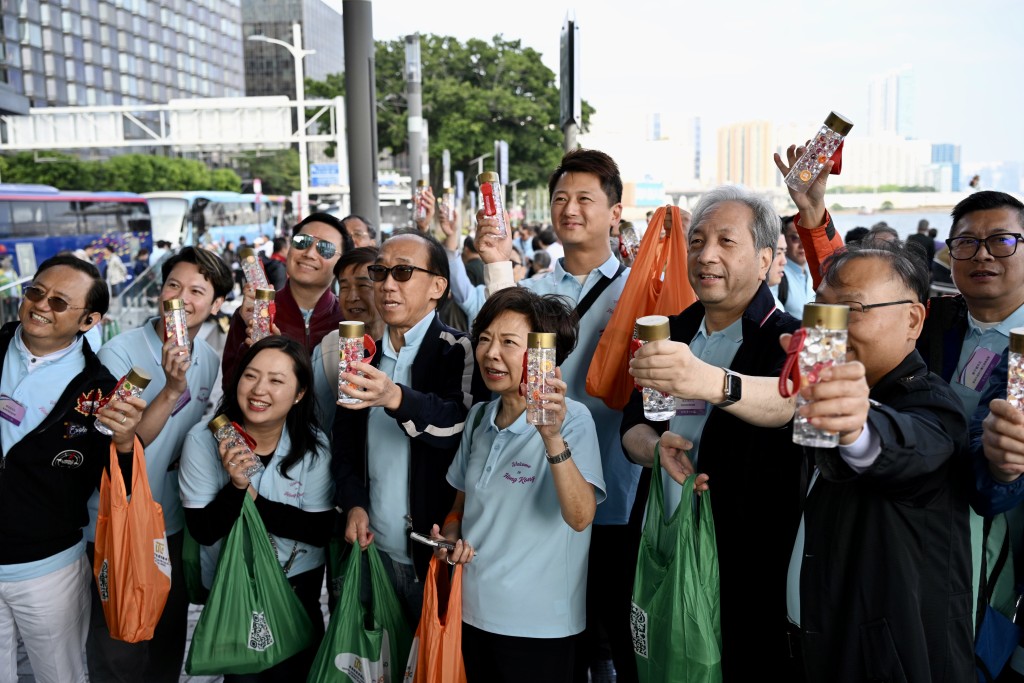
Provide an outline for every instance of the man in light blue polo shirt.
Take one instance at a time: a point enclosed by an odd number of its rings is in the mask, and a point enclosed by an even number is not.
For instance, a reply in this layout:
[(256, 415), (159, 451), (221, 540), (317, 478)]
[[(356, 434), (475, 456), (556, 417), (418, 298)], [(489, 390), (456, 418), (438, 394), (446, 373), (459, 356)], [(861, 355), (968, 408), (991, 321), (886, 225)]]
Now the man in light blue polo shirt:
[(797, 318), (801, 318), (804, 305), (814, 300), (813, 276), (809, 269), (807, 258), (792, 216), (783, 219), (783, 234), (787, 242), (786, 263), (783, 268), (788, 285), (788, 293), (784, 303), (786, 312)]
[[(112, 338), (97, 355), (114, 377), (121, 377), (134, 367), (143, 370), (153, 379), (142, 394), (148, 405), (137, 433), (145, 444), (147, 472), (154, 499), (162, 505), (172, 569), (171, 591), (152, 640), (128, 644), (110, 637), (97, 592), (93, 590), (93, 611), (87, 647), (90, 681), (119, 681), (136, 674), (146, 681), (177, 682), (184, 656), (188, 602), (182, 566), (184, 517), (179, 492), (177, 467), (186, 433), (201, 420), (219, 370), (219, 355), (202, 339), (196, 337), (206, 318), (217, 313), (233, 283), (231, 272), (220, 258), (208, 251), (187, 246), (162, 264), (163, 285), (158, 304), (171, 299), (183, 299), (192, 353), (165, 340), (162, 316)], [(93, 541), (99, 494), (90, 499), (90, 525), (86, 533), (87, 540)]]
[[(549, 181), (552, 223), (566, 255), (554, 261), (552, 273), (517, 283), (540, 294), (560, 294), (575, 302), (580, 316), (579, 344), (562, 366), (568, 397), (585, 404), (595, 419), (608, 497), (598, 506), (593, 526), (588, 574), (588, 628), (576, 667), (585, 681), (587, 668), (598, 660), (595, 653), (602, 629), (608, 635), (619, 683), (636, 680), (634, 656), (628, 626), (634, 562), (622, 562), (623, 554), (635, 556), (639, 531), (628, 527), (641, 469), (623, 456), (618, 430), (622, 415), (586, 392), (586, 376), (598, 342), (620, 297), (629, 272), (611, 252), (608, 237), (609, 229), (620, 221), (622, 184), (616, 163), (606, 154), (593, 150), (575, 150), (565, 155)], [(485, 264), (485, 285), (470, 289), (460, 275), (459, 259), (448, 253), (453, 275), (453, 296), (472, 321), (489, 293), (514, 284), (510, 259), (512, 238), (495, 239), (496, 220), (478, 215), (477, 248)], [(591, 292), (600, 293), (584, 311), (580, 308)]]

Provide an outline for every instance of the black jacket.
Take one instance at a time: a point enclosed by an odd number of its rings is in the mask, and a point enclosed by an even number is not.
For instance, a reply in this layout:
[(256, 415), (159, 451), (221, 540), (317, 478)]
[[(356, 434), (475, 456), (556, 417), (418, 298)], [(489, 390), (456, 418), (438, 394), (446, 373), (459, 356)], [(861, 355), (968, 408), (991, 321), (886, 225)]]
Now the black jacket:
[(801, 574), (801, 621), (808, 680), (836, 682), (892, 681), (961, 683), (974, 680), (970, 533), (968, 513), (970, 478), (966, 442), (966, 426), (959, 400), (945, 382), (929, 370), (916, 350), (871, 389), (870, 428), (880, 438), (881, 453), (870, 468), (859, 475), (839, 456), (839, 449), (811, 449), (821, 473), (806, 499), (804, 555)]
[[(83, 338), (84, 370), (68, 382), (52, 410), (38, 427), (11, 448), (0, 466), (0, 565), (22, 563), (45, 559), (71, 547), (82, 539), (82, 530), (89, 522), (87, 502), (100, 483), (102, 472), (109, 463), (111, 438), (95, 430), (95, 401), (112, 391), (116, 382)], [(13, 322), (0, 328), (0, 372), (17, 328), (21, 323)], [(126, 485), (130, 485), (132, 460), (130, 456), (121, 462)]]
[(956, 371), (965, 336), (968, 330), (968, 314), (966, 302), (961, 294), (951, 296), (941, 296), (931, 297), (928, 302), (928, 312), (923, 331), (918, 340), (917, 349), (929, 370), (937, 374), (949, 383)]
[[(708, 474), (719, 558), (723, 670), (726, 680), (761, 680), (769, 670), (778, 672), (788, 665), (785, 637), (786, 610), (785, 599), (786, 575), (799, 521), (799, 506), (805, 492), (801, 489), (802, 451), (792, 443), (791, 425), (773, 429), (751, 425), (724, 410), (712, 407), (702, 433), (698, 458), (698, 470)], [(797, 330), (801, 322), (775, 307), (774, 299), (764, 283), (741, 318), (743, 341), (729, 369), (748, 376), (780, 376), (786, 355), (779, 343), (780, 334)], [(704, 306), (698, 301), (677, 316), (670, 317), (670, 339), (690, 343), (704, 318)], [(635, 391), (623, 413), (622, 434), (638, 423), (647, 423), (661, 434), (670, 423), (644, 421), (640, 393)]]
[[(410, 472), (395, 474), (407, 478), (410, 483), (409, 508), (413, 529), (428, 535), (432, 524), (442, 525), (454, 502), (455, 490), (446, 480), (446, 475), (460, 443), (467, 413), (472, 404), (490, 397), (476, 368), (472, 345), (466, 335), (443, 324), (435, 313), (413, 362), (411, 372), (411, 386), (399, 385), (403, 394), (401, 404), (396, 411), (387, 411), (411, 441)], [(332, 472), (336, 486), (335, 501), (344, 514), (351, 508), (361, 507), (369, 511), (370, 504), (367, 459), (368, 409), (355, 410), (337, 407), (333, 428)], [(429, 547), (419, 544), (410, 544), (417, 575), (424, 579), (432, 553)], [(383, 343), (377, 340), (377, 351), (371, 362), (374, 367), (380, 367)]]

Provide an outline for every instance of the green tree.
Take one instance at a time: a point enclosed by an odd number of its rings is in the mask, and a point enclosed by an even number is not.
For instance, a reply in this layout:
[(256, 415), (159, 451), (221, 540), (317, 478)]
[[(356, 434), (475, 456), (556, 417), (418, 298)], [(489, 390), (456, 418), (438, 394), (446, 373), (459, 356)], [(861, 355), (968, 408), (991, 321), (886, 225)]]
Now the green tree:
[[(511, 179), (522, 179), (524, 187), (544, 185), (551, 170), (562, 156), (563, 134), (559, 126), (560, 106), (558, 86), (553, 72), (542, 63), (540, 53), (522, 45), (520, 40), (508, 40), (499, 34), (489, 42), (472, 38), (464, 44), (449, 36), (425, 35), (420, 37), (423, 80), (423, 115), (429, 122), (432, 177), (440, 177), (440, 149), (450, 149), (453, 169), (466, 169), (470, 160), (485, 153), (492, 153), (495, 139), (509, 142), (509, 171)], [(404, 76), (405, 42), (400, 39), (377, 43), (375, 59), (379, 148), (403, 151), (407, 149), (407, 108)], [(336, 73), (323, 81), (307, 81), (307, 96), (329, 98), (344, 94), (344, 76)], [(583, 125), (585, 129), (594, 108), (583, 101)]]
[(237, 173), (229, 169), (211, 170), (200, 161), (151, 155), (128, 154), (101, 161), (82, 161), (70, 155), (51, 152), (23, 152), (2, 158), (2, 178), (4, 182), (49, 184), (63, 190), (148, 192), (165, 190), (174, 191), (219, 189), (238, 191), (242, 182)]
[(298, 191), (300, 186), (299, 167), (299, 156), (297, 150), (290, 148), (271, 152), (248, 152), (236, 157), (235, 162), (245, 180), (261, 179), (263, 193), (279, 195)]

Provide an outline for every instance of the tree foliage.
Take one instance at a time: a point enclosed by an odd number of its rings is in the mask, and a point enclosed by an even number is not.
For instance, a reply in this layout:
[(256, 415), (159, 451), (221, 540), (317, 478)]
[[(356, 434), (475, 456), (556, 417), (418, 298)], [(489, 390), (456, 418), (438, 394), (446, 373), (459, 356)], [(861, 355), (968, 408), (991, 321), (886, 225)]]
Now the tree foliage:
[(24, 152), (0, 157), (0, 176), (5, 183), (34, 183), (51, 185), (63, 190), (147, 192), (153, 191), (216, 190), (239, 191), (241, 182), (238, 174), (229, 169), (212, 170), (200, 161), (139, 154), (128, 154), (101, 161), (83, 161), (71, 155), (53, 152)]
[[(560, 109), (559, 90), (553, 72), (542, 63), (540, 53), (522, 45), (520, 40), (508, 40), (498, 34), (491, 42), (471, 38), (464, 44), (449, 36), (423, 35), (421, 41), (423, 117), (429, 122), (432, 177), (440, 178), (442, 149), (450, 150), (453, 169), (465, 169), (468, 175), (476, 170), (467, 168), (470, 160), (486, 153), (493, 153), (495, 139), (509, 142), (509, 180), (522, 179), (524, 187), (545, 184), (550, 170), (556, 166), (562, 154), (563, 133), (559, 125)], [(377, 130), (380, 150), (407, 151), (407, 107), (404, 75), (405, 43), (403, 39), (376, 43)], [(307, 81), (307, 96), (330, 98), (344, 94), (344, 76), (336, 73), (323, 81)], [(594, 108), (583, 102), (584, 128)], [(486, 168), (493, 168), (493, 160), (488, 158)]]
[(288, 194), (299, 189), (300, 185), (299, 160), (298, 150), (289, 148), (270, 152), (247, 152), (237, 157), (235, 161), (237, 167), (241, 170), (244, 177), (249, 180), (260, 178), (262, 185), (262, 192), (266, 194)]

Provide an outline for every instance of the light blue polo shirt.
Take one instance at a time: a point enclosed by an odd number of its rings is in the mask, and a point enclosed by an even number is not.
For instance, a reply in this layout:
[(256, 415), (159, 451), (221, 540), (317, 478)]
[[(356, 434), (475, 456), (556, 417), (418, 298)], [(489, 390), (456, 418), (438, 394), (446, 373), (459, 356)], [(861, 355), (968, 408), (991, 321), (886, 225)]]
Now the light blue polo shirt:
[(803, 267), (788, 259), (784, 267), (784, 272), (789, 284), (787, 299), (785, 303), (785, 311), (798, 319), (802, 319), (802, 314), (805, 303), (814, 302), (815, 296), (813, 285), (813, 278), (807, 265)]
[[(705, 317), (689, 345), (694, 356), (711, 365), (722, 368), (729, 368), (742, 343), (742, 317), (723, 330), (708, 334)], [(669, 421), (669, 431), (682, 436), (694, 444), (690, 452), (690, 459), (697, 467), (701, 437), (712, 406), (703, 401), (703, 413), (681, 415), (686, 409), (677, 397), (677, 414)], [(663, 475), (664, 513), (667, 520), (675, 511), (682, 497), (682, 487), (670, 477)]]
[(324, 337), (320, 344), (315, 347), (311, 359), (313, 370), (313, 383), (314, 395), (320, 423), (326, 432), (330, 432), (333, 424), (337, 406), (337, 389), (336, 382), (329, 381), (324, 365), (324, 348), (333, 349), (333, 363), (337, 366), (339, 350), (339, 332), (335, 330)]
[[(585, 603), (591, 526), (578, 533), (564, 521), (542, 438), (535, 426), (526, 423), (525, 412), (504, 430), (493, 424), (502, 399), (472, 407), (460, 446), (447, 475), (448, 482), (466, 494), (461, 535), (481, 554), (463, 569), (463, 621), (490, 633), (535, 638), (562, 638), (582, 632), (586, 624)], [(582, 403), (566, 399), (567, 414), (560, 432), (572, 450), (572, 460), (586, 481), (593, 485), (597, 503), (602, 503), (605, 487), (594, 420)], [(473, 428), (476, 412), (485, 411), (479, 425)]]
[(968, 329), (963, 342), (956, 370), (950, 381), (950, 385), (963, 404), (966, 416), (970, 419), (977, 407), (986, 382), (982, 381), (975, 390), (965, 385), (963, 375), (966, 366), (977, 349), (986, 349), (992, 352), (990, 372), (996, 367), (1003, 351), (1008, 347), (1010, 329), (1024, 326), (1024, 306), (1021, 306), (1008, 317), (995, 325), (980, 323), (968, 314)]
[[(44, 356), (33, 356), (24, 344), (20, 325), (16, 331), (3, 362), (3, 375), (0, 379), (0, 393), (15, 400), (26, 409), (24, 418), (18, 426), (5, 419), (0, 419), (0, 444), (5, 458), (12, 447), (37, 428), (50, 413), (70, 381), (84, 370), (83, 340), (81, 334), (66, 348)], [(18, 564), (0, 565), (0, 582), (19, 581), (40, 577), (68, 566), (74, 562), (85, 552), (84, 540), (71, 547), (45, 559)]]
[[(285, 428), (272, 458), (265, 470), (253, 477), (252, 484), (259, 495), (271, 501), (288, 504), (308, 512), (322, 512), (333, 509), (334, 486), (330, 471), (331, 455), (326, 445), (326, 437), (320, 432), (321, 444), (314, 460), (309, 453), (290, 468), (286, 478), (280, 471), (280, 465), (290, 449), (290, 436)], [(205, 508), (228, 483), (230, 479), (221, 462), (217, 443), (204, 421), (193, 427), (185, 437), (180, 464), (180, 486), (182, 502), (185, 508)], [(283, 566), (295, 555), (287, 576), (292, 577), (320, 566), (326, 561), (325, 549), (274, 534), (270, 534), (279, 562)], [(211, 546), (200, 546), (203, 586), (211, 588), (219, 556), (221, 541)]]
[[(369, 518), (376, 545), (395, 561), (404, 564), (413, 564), (409, 550), (406, 516), (410, 514), (409, 470), (411, 453), (410, 439), (383, 407), (371, 407), (368, 419), (367, 444), (370, 503)], [(384, 327), (382, 353), (379, 367), (394, 383), (411, 386), (412, 366), (427, 331), (436, 314), (433, 310), (404, 334), (404, 346), (396, 352), (390, 340), (389, 327)]]
[[(607, 407), (601, 399), (592, 396), (586, 392), (586, 377), (600, 338), (622, 293), (630, 272), (626, 270), (604, 290), (581, 321), (577, 346), (561, 366), (564, 380), (568, 385), (567, 395), (587, 406), (597, 426), (603, 470), (607, 484), (607, 498), (598, 508), (594, 523), (602, 525), (622, 525), (628, 522), (642, 468), (629, 461), (622, 451), (620, 431), (622, 412)], [(522, 280), (517, 284), (540, 294), (554, 294), (566, 296), (575, 306), (603, 276), (614, 277), (620, 262), (612, 255), (606, 261), (587, 275), (583, 283), (564, 269), (564, 259), (557, 259), (553, 271), (535, 279)], [(484, 285), (475, 288), (455, 287), (460, 275), (465, 278), (461, 259), (448, 257), (452, 269), (453, 295), (458, 302), (460, 294), (464, 299), (460, 304), (471, 323), (486, 300)]]
[[(163, 427), (151, 443), (145, 445), (146, 469), (153, 497), (162, 507), (167, 536), (180, 532), (184, 527), (184, 516), (179, 492), (177, 464), (186, 433), (200, 421), (206, 410), (206, 405), (216, 380), (220, 364), (218, 355), (203, 339), (194, 339), (190, 368), (186, 372), (187, 391), (181, 398)], [(98, 357), (115, 378), (121, 378), (135, 366), (150, 375), (151, 380), (141, 397), (150, 404), (167, 384), (162, 365), (162, 339), (153, 326), (154, 317), (140, 327), (121, 333), (109, 341), (98, 351)], [(87, 540), (93, 541), (95, 536), (95, 523), (99, 505), (99, 495), (97, 491), (89, 501), (90, 522), (85, 532)]]

